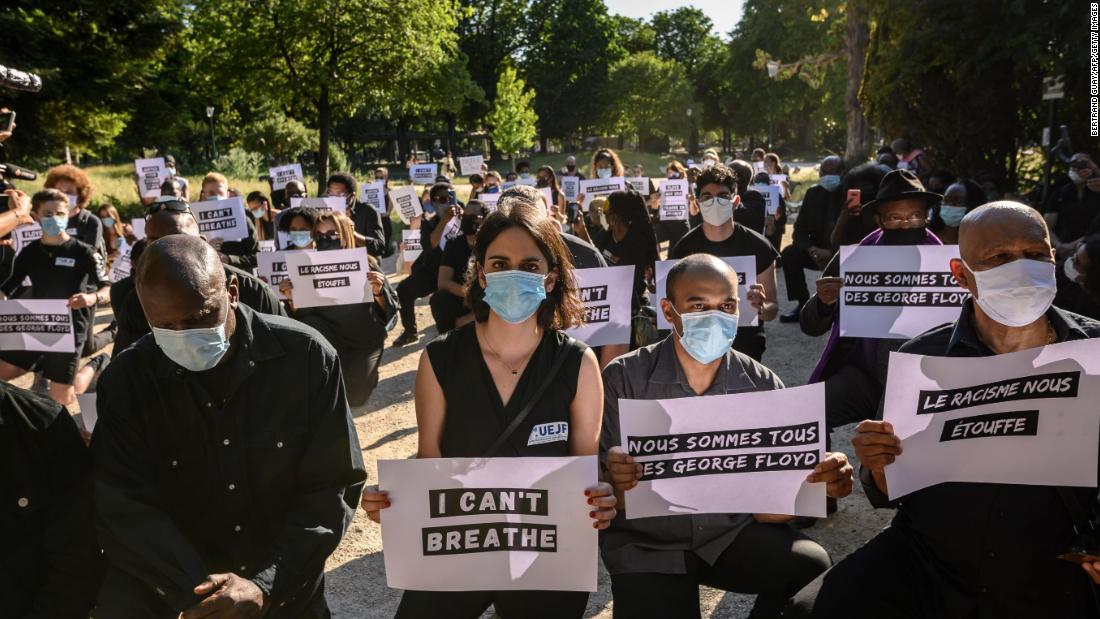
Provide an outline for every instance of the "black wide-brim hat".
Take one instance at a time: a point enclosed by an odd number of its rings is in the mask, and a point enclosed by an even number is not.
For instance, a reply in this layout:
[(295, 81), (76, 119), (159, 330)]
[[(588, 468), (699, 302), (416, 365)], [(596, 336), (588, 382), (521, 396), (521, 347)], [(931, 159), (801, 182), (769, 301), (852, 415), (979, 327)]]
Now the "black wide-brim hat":
[(921, 199), (926, 201), (930, 207), (942, 200), (942, 195), (927, 191), (919, 179), (910, 170), (893, 170), (886, 174), (880, 183), (875, 199), (865, 204), (862, 208), (876, 211), (878, 206), (891, 202), (909, 199)]

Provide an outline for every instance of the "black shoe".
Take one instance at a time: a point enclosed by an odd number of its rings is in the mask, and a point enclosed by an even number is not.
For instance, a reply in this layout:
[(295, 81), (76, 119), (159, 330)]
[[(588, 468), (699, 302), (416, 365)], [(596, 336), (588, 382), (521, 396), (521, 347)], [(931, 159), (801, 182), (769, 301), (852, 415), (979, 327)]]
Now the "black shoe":
[(417, 332), (409, 330), (405, 330), (402, 334), (395, 339), (392, 344), (393, 347), (402, 347), (411, 344), (416, 344), (419, 340)]
[(827, 499), (827, 515), (831, 515), (835, 513), (838, 508), (838, 504), (837, 499), (829, 497)]
[(790, 525), (795, 529), (802, 530), (810, 528), (816, 525), (818, 518), (814, 517), (796, 517), (790, 521)]
[(792, 311), (780, 315), (779, 319), (781, 323), (796, 323), (800, 321), (800, 314), (803, 306), (800, 302)]
[(98, 379), (111, 360), (111, 356), (106, 353), (101, 353), (91, 358), (84, 367), (92, 367), (94, 371), (93, 377), (89, 383), (85, 393), (95, 393)]

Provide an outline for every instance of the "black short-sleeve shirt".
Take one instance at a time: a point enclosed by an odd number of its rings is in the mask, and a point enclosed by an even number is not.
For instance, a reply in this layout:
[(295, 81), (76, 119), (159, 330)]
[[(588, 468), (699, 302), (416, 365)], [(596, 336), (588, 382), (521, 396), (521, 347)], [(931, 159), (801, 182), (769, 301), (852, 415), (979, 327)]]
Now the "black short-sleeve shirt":
[(733, 234), (725, 240), (716, 242), (706, 238), (702, 225), (692, 228), (669, 252), (669, 259), (679, 259), (697, 253), (709, 254), (717, 257), (754, 256), (756, 261), (756, 269), (758, 274), (763, 272), (774, 263), (779, 254), (764, 236), (735, 222)]
[(452, 281), (460, 284), (464, 282), (470, 258), (472, 254), (472, 249), (465, 236), (460, 236), (447, 242), (446, 246), (443, 251), (441, 265), (453, 268)]

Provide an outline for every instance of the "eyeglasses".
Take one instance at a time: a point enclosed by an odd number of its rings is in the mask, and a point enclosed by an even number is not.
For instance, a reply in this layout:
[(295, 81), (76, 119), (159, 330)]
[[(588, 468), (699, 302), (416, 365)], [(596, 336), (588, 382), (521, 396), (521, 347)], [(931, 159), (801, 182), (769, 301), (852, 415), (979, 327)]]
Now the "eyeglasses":
[(890, 215), (882, 218), (882, 221), (887, 224), (893, 225), (914, 224), (921, 224), (927, 221), (927, 214), (912, 214), (904, 217), (895, 215)]
[(1076, 160), (1078, 161), (1072, 161), (1068, 164), (1071, 168), (1080, 170), (1081, 169), (1085, 169), (1090, 167), (1087, 161)]
[(146, 219), (162, 210), (167, 210), (176, 213), (192, 213), (190, 209), (189, 204), (185, 201), (177, 199), (155, 202), (147, 207), (145, 215)]

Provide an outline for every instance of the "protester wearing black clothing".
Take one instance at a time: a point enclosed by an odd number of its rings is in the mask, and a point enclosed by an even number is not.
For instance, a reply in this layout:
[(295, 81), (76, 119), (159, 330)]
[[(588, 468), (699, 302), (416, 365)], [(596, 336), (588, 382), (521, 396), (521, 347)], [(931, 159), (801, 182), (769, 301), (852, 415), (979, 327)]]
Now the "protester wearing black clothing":
[(654, 264), (658, 257), (658, 245), (642, 196), (635, 191), (615, 191), (608, 196), (608, 206), (606, 212), (607, 232), (596, 245), (610, 266), (634, 266), (632, 310), (636, 312), (640, 305), (640, 300), (646, 297), (648, 291), (646, 281), (653, 278)]
[(1086, 153), (1076, 153), (1071, 160), (1069, 174), (1071, 182), (1064, 184), (1053, 196), (1046, 206), (1045, 217), (1051, 229), (1054, 245), (1061, 257), (1071, 255), (1084, 236), (1100, 231), (1100, 169)]
[(1056, 270), (1057, 284), (1057, 293), (1054, 303), (1059, 308), (1100, 321), (1100, 268), (1093, 267), (1100, 264), (1100, 235), (1094, 235), (1086, 238), (1074, 254), (1060, 261)]
[(741, 201), (734, 211), (734, 221), (764, 236), (765, 231), (766, 211), (766, 201), (764, 195), (750, 185), (753, 175), (753, 171), (750, 163), (740, 160), (733, 160), (728, 167), (736, 174), (736, 189)]
[(793, 231), (793, 243), (782, 250), (781, 255), (787, 291), (789, 300), (796, 301), (797, 305), (792, 311), (780, 317), (781, 322), (798, 322), (801, 308), (810, 297), (803, 269), (822, 270), (835, 251), (831, 244), (831, 236), (844, 205), (844, 194), (842, 190), (840, 174), (842, 163), (839, 157), (829, 156), (820, 163), (820, 182), (806, 191)]
[(0, 565), (0, 618), (86, 619), (95, 599), (103, 573), (92, 517), (91, 459), (73, 418), (57, 402), (0, 381), (0, 501), (0, 545), (3, 555)]
[(428, 214), (420, 220), (421, 242), (422, 251), (413, 264), (409, 275), (397, 285), (403, 333), (394, 340), (392, 346), (399, 347), (416, 342), (419, 338), (416, 322), (415, 311), (416, 300), (433, 293), (437, 290), (439, 269), (442, 259), (441, 238), (452, 219), (461, 215), (461, 209), (451, 196), (453, 190), (448, 183), (437, 183), (431, 188), (429, 195), (434, 215)]
[[(355, 512), (365, 472), (335, 350), (314, 330), (290, 319), (259, 314), (237, 302), (236, 286), (225, 281), (216, 255), (202, 240), (175, 234), (148, 246), (137, 269), (137, 288), (151, 324), (160, 329), (119, 354), (100, 379), (98, 397), (100, 417), (92, 442), (99, 542), (111, 567), (98, 597), (97, 617), (172, 617), (203, 602), (223, 604), (226, 612), (261, 613), (272, 619), (329, 616), (324, 594), (324, 562), (340, 541)], [(220, 346), (188, 346), (194, 333), (218, 337)]]
[(330, 176), (327, 183), (327, 196), (332, 197), (339, 197), (344, 198), (347, 204), (347, 215), (353, 223), (356, 236), (356, 244), (367, 247), (368, 254), (380, 258), (386, 250), (386, 243), (381, 214), (372, 207), (357, 201), (358, 185), (356, 179), (348, 172), (337, 172)]
[[(869, 234), (879, 228), (874, 219), (873, 209), (863, 209), (862, 207), (874, 200), (881, 182), (886, 174), (881, 165), (874, 163), (868, 163), (854, 167), (845, 174), (842, 185), (842, 192), (845, 197), (846, 207), (841, 210), (831, 237), (831, 247), (838, 248), (843, 245), (856, 245)], [(847, 205), (847, 195), (850, 190), (860, 190), (859, 204)]]
[[(733, 233), (727, 238), (720, 241), (713, 241), (707, 238), (703, 226), (694, 227), (669, 253), (669, 259), (680, 259), (693, 254), (707, 254), (719, 257), (751, 256), (755, 258), (758, 283), (762, 275), (770, 271), (774, 274), (774, 265), (778, 254), (767, 239), (760, 234), (734, 222)], [(766, 336), (762, 320), (759, 326), (739, 326), (732, 349), (748, 355), (755, 360), (761, 359), (766, 347)]]
[(444, 248), (437, 280), (438, 290), (430, 298), (431, 313), (440, 333), (445, 333), (455, 328), (457, 320), (470, 314), (470, 310), (465, 303), (465, 290), (464, 285), (477, 231), (482, 221), (490, 212), (479, 200), (468, 203), (464, 208), (460, 224), (460, 236), (448, 241)]

